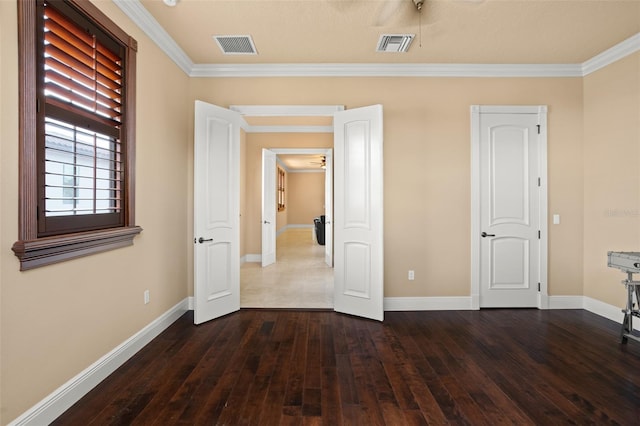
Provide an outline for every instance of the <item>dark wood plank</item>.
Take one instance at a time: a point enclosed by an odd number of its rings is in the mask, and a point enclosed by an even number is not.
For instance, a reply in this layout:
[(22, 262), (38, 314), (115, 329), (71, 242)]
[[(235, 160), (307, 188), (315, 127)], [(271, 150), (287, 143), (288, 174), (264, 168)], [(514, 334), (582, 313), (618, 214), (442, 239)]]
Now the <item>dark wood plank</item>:
[(619, 325), (582, 310), (564, 311), (514, 310), (501, 309), (476, 311), (412, 312), (387, 312), (384, 324), (324, 311), (246, 310), (194, 327), (192, 313), (186, 314), (56, 420), (53, 425), (167, 425), (205, 425), (228, 424), (267, 425), (405, 425), (445, 424), (494, 425), (573, 424), (640, 424), (640, 343), (619, 344)]

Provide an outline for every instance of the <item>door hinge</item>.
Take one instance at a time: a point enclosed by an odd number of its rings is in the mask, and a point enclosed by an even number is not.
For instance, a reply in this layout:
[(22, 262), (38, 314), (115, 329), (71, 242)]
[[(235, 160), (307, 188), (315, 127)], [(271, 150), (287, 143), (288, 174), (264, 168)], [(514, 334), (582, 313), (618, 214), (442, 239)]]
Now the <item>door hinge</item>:
[(36, 98), (36, 113), (39, 113), (40, 111), (40, 99), (38, 98)]
[(541, 126), (539, 123), (537, 126), (537, 133), (540, 134), (541, 132)]
[(542, 291), (541, 290), (541, 283), (538, 283), (538, 292)]
[(538, 187), (542, 186), (541, 185), (541, 179), (542, 178), (538, 177)]
[(538, 239), (541, 239), (541, 232), (542, 231), (538, 230)]

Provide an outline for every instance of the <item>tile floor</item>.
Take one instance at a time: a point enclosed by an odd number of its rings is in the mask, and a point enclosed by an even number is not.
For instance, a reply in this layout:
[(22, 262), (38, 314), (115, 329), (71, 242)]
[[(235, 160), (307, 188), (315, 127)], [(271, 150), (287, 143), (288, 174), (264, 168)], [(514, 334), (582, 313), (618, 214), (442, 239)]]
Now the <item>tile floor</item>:
[(313, 238), (313, 230), (309, 228), (293, 228), (288, 229), (277, 237), (277, 250), (276, 263), (263, 268), (259, 263), (244, 263), (241, 268), (240, 291), (242, 308), (310, 308), (333, 309), (333, 269), (325, 264), (325, 247), (318, 244)]

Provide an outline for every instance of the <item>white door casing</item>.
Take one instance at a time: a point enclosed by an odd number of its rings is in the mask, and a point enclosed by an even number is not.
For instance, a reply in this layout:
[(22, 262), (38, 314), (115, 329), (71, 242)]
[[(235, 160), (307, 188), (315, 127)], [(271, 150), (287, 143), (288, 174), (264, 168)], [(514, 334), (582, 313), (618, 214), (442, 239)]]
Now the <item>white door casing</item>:
[(261, 257), (262, 267), (270, 265), (276, 262), (276, 165), (276, 154), (268, 149), (262, 149), (262, 197), (261, 212), (262, 255)]
[(334, 307), (335, 311), (382, 321), (384, 316), (383, 301), (384, 292), (383, 201), (383, 113), (381, 104), (334, 113), (334, 170), (335, 188), (333, 225), (334, 231)]
[(546, 307), (546, 249), (547, 245), (546, 212), (546, 107), (503, 107), (473, 106), (472, 111), (472, 297), (474, 307)]
[(240, 131), (243, 120), (239, 114), (201, 101), (195, 101), (194, 143), (194, 323), (199, 324), (240, 309), (239, 260), (239, 152)]
[(333, 267), (333, 161), (332, 150), (327, 150), (325, 157), (326, 161), (325, 168), (325, 245), (325, 262), (328, 266)]

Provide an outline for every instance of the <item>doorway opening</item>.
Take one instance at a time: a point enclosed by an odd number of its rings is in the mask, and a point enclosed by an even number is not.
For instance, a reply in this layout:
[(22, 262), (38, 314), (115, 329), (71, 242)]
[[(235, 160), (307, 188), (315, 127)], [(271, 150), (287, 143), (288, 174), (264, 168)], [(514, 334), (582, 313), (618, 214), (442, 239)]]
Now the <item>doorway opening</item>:
[[(243, 262), (240, 273), (240, 305), (244, 308), (290, 308), (333, 309), (333, 295), (334, 289), (332, 235), (331, 221), (333, 200), (332, 175), (332, 148), (262, 148), (262, 199), (261, 254), (253, 257), (254, 262)], [(315, 220), (321, 217), (329, 223), (316, 230)], [(278, 179), (273, 178), (277, 173)]]
[[(241, 180), (240, 166), (244, 165), (246, 171), (258, 169), (241, 160), (249, 158), (246, 136), (256, 129), (240, 113), (201, 101), (195, 101), (194, 143), (194, 323), (199, 324), (240, 309), (240, 258), (259, 251), (249, 251), (240, 231), (251, 226), (261, 230), (262, 222), (249, 215), (247, 189), (252, 186)], [(330, 129), (335, 153), (335, 208), (331, 210), (335, 214), (336, 224), (327, 220), (335, 230), (334, 285), (334, 311), (382, 321), (384, 317), (383, 298), (384, 231), (382, 217), (383, 200), (382, 169), (383, 121), (381, 104), (332, 112), (333, 125)]]
[[(246, 196), (241, 200), (241, 237), (240, 306), (244, 308), (306, 308), (333, 309), (333, 295), (334, 289), (332, 232), (333, 178), (332, 156), (334, 135), (333, 116), (336, 111), (342, 111), (344, 106), (231, 106), (230, 109), (240, 113), (246, 122), (243, 153), (241, 157), (241, 174), (244, 178), (240, 191)], [(316, 237), (314, 219), (321, 216), (325, 219), (325, 238), (322, 246)], [(285, 173), (284, 204), (281, 196), (279, 170)]]

